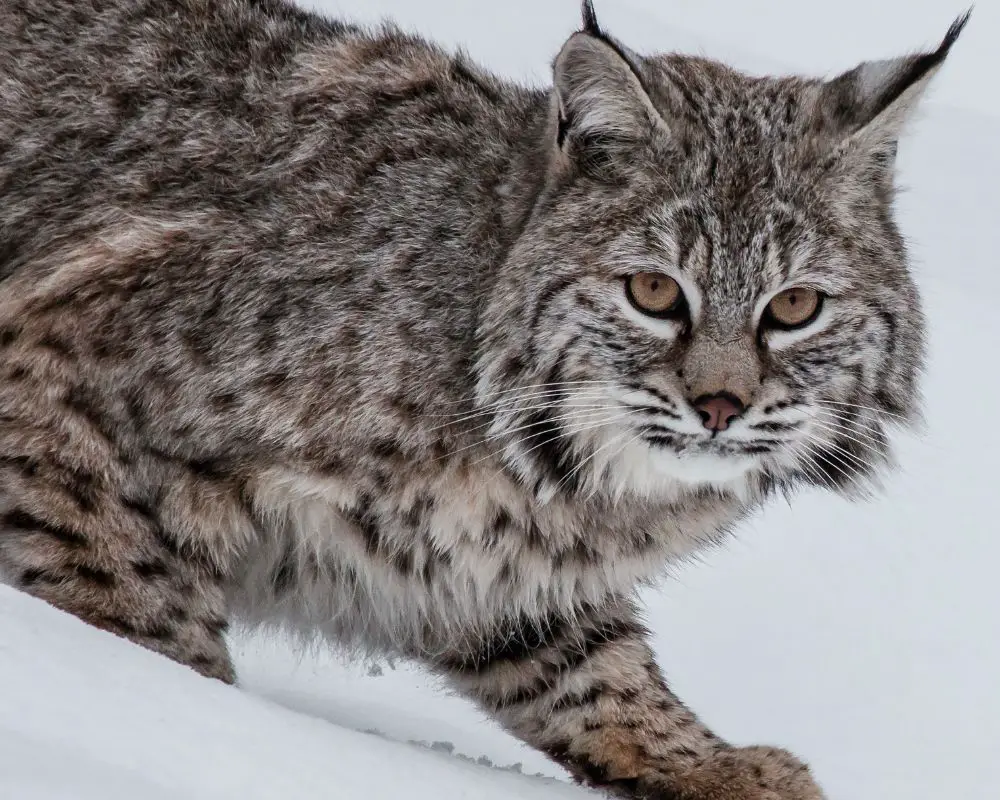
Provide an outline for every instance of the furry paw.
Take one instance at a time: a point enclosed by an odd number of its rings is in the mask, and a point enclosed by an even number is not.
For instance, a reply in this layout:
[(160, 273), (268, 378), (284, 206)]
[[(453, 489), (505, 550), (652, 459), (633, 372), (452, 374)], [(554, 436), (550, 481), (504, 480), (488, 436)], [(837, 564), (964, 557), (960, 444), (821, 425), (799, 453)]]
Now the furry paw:
[(639, 778), (612, 782), (611, 788), (614, 794), (634, 800), (825, 800), (825, 795), (811, 777), (808, 767), (788, 752), (780, 749), (759, 747), (727, 748), (716, 751), (682, 770), (673, 769), (650, 773)]

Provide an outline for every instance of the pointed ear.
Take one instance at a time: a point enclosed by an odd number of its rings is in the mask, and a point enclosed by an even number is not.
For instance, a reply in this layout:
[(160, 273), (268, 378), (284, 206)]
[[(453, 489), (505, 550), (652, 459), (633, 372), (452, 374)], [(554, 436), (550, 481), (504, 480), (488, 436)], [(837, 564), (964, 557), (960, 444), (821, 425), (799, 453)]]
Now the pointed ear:
[(632, 147), (646, 139), (654, 128), (665, 125), (643, 86), (639, 57), (611, 38), (599, 27), (592, 4), (587, 0), (583, 5), (584, 29), (569, 38), (554, 62), (553, 124), (555, 156), (562, 167), (576, 167), (603, 174)]
[(836, 156), (863, 168), (892, 168), (898, 140), (906, 124), (912, 117), (929, 83), (942, 65), (969, 18), (970, 10), (955, 21), (936, 50), (896, 59), (867, 62), (821, 85), (815, 111), (817, 125)]

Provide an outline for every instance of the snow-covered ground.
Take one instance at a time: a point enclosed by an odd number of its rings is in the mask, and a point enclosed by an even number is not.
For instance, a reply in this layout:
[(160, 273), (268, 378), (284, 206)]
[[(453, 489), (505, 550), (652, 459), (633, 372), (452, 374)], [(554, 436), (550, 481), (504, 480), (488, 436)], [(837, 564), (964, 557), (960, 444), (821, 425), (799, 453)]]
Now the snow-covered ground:
[[(982, 0), (900, 157), (906, 192), (899, 204), (929, 308), (932, 356), (926, 384), (928, 432), (900, 443), (903, 468), (879, 500), (860, 506), (819, 494), (800, 497), (790, 508), (777, 504), (745, 527), (728, 549), (711, 553), (646, 598), (661, 660), (679, 693), (721, 733), (739, 743), (766, 742), (788, 746), (808, 759), (833, 800), (996, 800), (1000, 795), (1000, 547), (997, 398), (1000, 394), (1000, 316), (994, 291), (1000, 293), (1000, 75), (1000, 0)], [(285, 643), (245, 637), (234, 641), (243, 687), (224, 687), (0, 586), (0, 800), (336, 798), (584, 798), (588, 793), (565, 784), (560, 771), (495, 728), (473, 709), (406, 666), (345, 666), (328, 652), (294, 653)], [(837, 4), (800, 0), (605, 0), (597, 9), (611, 30), (638, 48), (699, 50), (756, 71), (786, 67), (828, 74), (864, 57), (880, 57), (935, 42), (962, 6), (960, 0), (838, 0)], [(370, 20), (387, 13), (449, 44), (464, 44), (480, 60), (500, 71), (541, 82), (549, 58), (577, 21), (577, 0), (314, 0), (313, 5)]]

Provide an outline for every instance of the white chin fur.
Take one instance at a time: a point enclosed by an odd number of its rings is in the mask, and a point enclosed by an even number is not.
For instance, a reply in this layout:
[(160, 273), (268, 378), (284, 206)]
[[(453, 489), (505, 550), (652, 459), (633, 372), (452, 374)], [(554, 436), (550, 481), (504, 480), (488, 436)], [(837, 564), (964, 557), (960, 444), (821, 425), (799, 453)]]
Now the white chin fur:
[(616, 460), (612, 474), (618, 486), (618, 494), (634, 493), (649, 497), (670, 495), (695, 487), (712, 488), (729, 491), (741, 496), (748, 491), (748, 480), (751, 470), (759, 463), (752, 457), (722, 457), (710, 454), (678, 454), (663, 448), (652, 448), (643, 442), (635, 441), (623, 450)]
[(707, 484), (720, 485), (743, 479), (756, 463), (751, 457), (722, 457), (710, 454), (679, 455), (667, 450), (657, 450), (652, 453), (654, 465), (658, 471), (675, 480), (686, 483), (702, 485)]

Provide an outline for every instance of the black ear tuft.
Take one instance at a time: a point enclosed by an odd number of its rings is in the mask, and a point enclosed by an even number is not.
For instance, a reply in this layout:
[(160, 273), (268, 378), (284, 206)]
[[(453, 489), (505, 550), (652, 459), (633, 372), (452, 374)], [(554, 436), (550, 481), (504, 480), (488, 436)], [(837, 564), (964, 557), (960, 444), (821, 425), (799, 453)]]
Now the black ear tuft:
[(931, 79), (942, 66), (970, 17), (971, 9), (954, 21), (936, 49), (898, 58), (866, 62), (826, 83), (821, 92), (818, 109), (833, 137), (840, 141), (852, 137), (867, 141), (871, 147), (881, 147), (896, 140), (902, 127), (911, 115)]
[(970, 17), (971, 9), (954, 21), (936, 49), (902, 57), (865, 62), (822, 85), (815, 111), (820, 129), (825, 130), (825, 137), (839, 167), (838, 175), (846, 171), (856, 177), (861, 174), (866, 180), (875, 179), (884, 184), (892, 181), (897, 143), (904, 128), (913, 115), (931, 80), (942, 66)]
[(583, 0), (582, 8), (583, 28), (583, 32), (601, 39), (606, 38), (598, 22), (592, 0)]
[(937, 51), (940, 55), (940, 60), (943, 60), (959, 37), (969, 21), (974, 8), (970, 7), (952, 23)]
[(907, 69), (900, 71), (896, 79), (891, 85), (887, 86), (880, 100), (881, 106), (886, 107), (896, 100), (906, 89), (915, 84), (941, 65), (944, 61), (970, 19), (972, 9), (970, 8), (952, 23), (938, 48), (934, 51), (917, 56), (912, 59)]

